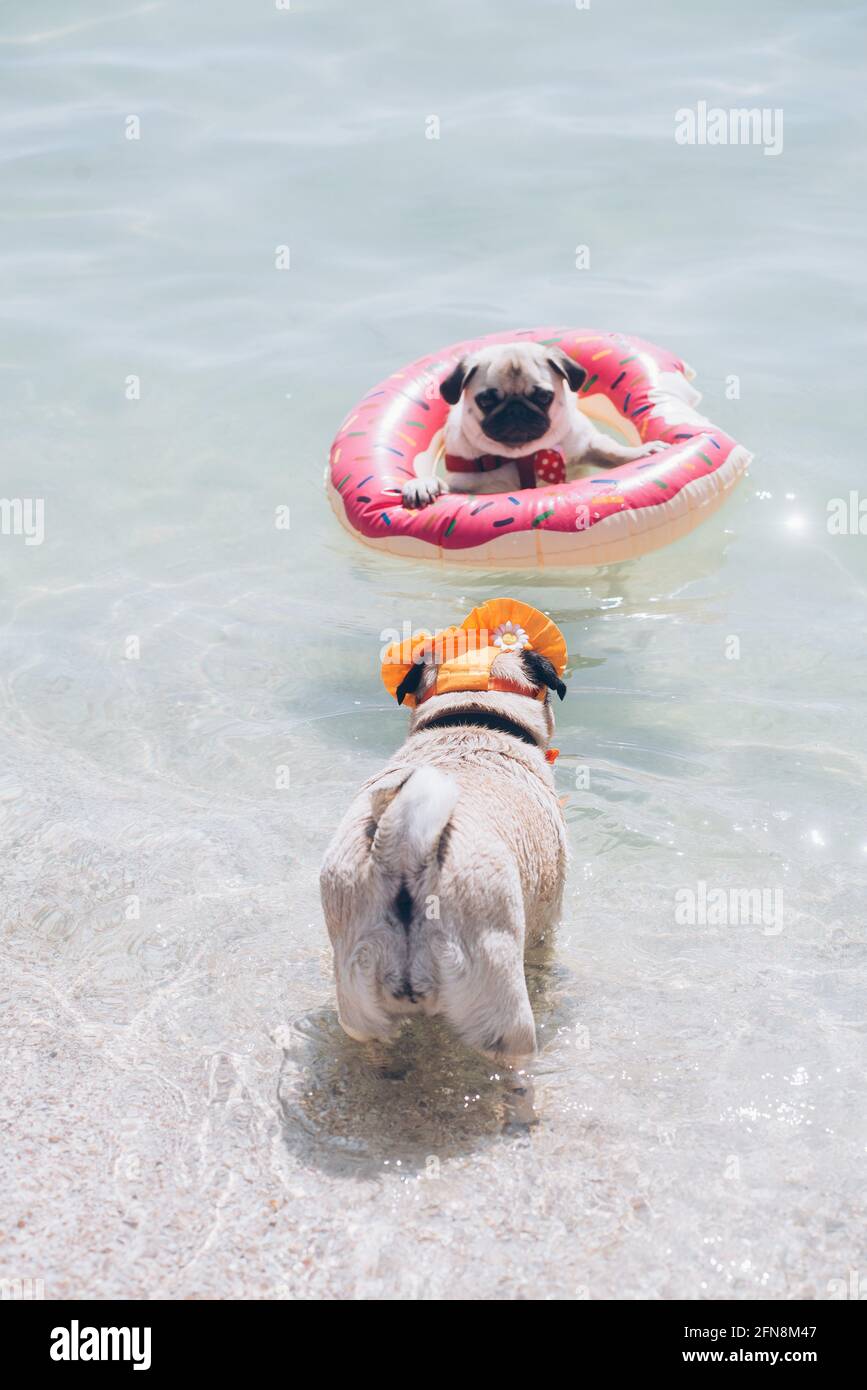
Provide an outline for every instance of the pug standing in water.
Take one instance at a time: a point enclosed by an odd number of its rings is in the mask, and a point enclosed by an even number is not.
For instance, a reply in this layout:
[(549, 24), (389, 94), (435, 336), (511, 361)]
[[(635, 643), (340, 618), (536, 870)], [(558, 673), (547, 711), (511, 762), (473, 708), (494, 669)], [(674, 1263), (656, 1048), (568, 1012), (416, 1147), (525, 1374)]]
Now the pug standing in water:
[(444, 433), (446, 481), (436, 476), (415, 478), (402, 485), (402, 501), (409, 508), (424, 507), (444, 492), (496, 493), (571, 481), (581, 466), (610, 468), (663, 450), (668, 446), (658, 441), (634, 447), (618, 443), (598, 430), (580, 410), (574, 397), (587, 376), (585, 370), (560, 348), (529, 342), (489, 346), (462, 359), (440, 386), (441, 395), (451, 407)]
[[(391, 694), (413, 706), (408, 738), (383, 769), (369, 780), (349, 808), (326, 853), (321, 872), (321, 895), (334, 956), (339, 1018), (344, 1030), (357, 1041), (389, 1040), (406, 1016), (442, 1014), (468, 1045), (503, 1063), (520, 1064), (535, 1053), (536, 1035), (523, 967), (525, 945), (537, 942), (559, 917), (567, 856), (564, 822), (550, 767), (556, 752), (547, 748), (554, 726), (550, 690), (563, 699), (566, 646), (555, 624), (535, 609), (513, 600), (493, 600), (473, 611), (461, 629), (447, 629), (396, 659), (386, 653), (382, 676)], [(458, 638), (458, 653), (450, 660), (447, 643)], [(465, 651), (467, 625), (478, 641)]]

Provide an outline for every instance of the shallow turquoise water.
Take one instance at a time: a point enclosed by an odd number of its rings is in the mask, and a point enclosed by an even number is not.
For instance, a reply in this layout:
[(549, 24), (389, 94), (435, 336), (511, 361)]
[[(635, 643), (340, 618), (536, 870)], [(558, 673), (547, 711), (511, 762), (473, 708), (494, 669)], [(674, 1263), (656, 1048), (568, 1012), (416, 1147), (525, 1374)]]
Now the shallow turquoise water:
[[(827, 1297), (852, 1268), (863, 1270), (865, 766), (863, 622), (867, 536), (829, 534), (828, 503), (862, 487), (864, 20), (854, 5), (731, 4), (701, 15), (680, 4), (442, 3), (435, 10), (294, 1), (290, 12), (225, 3), (8, 6), (3, 16), (2, 403), (5, 497), (44, 499), (44, 544), (0, 535), (4, 671), (0, 702), (4, 824), (3, 1125), (13, 1140), (0, 1213), (0, 1274), (45, 1279), (46, 1295), (461, 1297)], [(390, 1058), (368, 1060), (338, 1032), (316, 885), (317, 862), (348, 795), (400, 740), (404, 724), (377, 681), (380, 632), (404, 624), (443, 626), (484, 597), (511, 592), (553, 613), (567, 634), (574, 670), (557, 726), (573, 861), (554, 962), (531, 966), (542, 1038), (535, 1126), (515, 1124), (498, 1081), (435, 1028), (407, 1033)], [(616, 328), (668, 345), (695, 366), (707, 413), (757, 454), (749, 476), (719, 516), (676, 547), (606, 571), (478, 575), (395, 562), (364, 549), (337, 527), (320, 486), (329, 441), (351, 403), (397, 365), (465, 336), (550, 321)], [(673, 112), (699, 103), (783, 108), (784, 150), (677, 145)], [(778, 925), (681, 925), (675, 904), (697, 886), (783, 893)], [(275, 528), (275, 509), (289, 503), (291, 529)], [(575, 270), (577, 245), (590, 247), (590, 269)]]

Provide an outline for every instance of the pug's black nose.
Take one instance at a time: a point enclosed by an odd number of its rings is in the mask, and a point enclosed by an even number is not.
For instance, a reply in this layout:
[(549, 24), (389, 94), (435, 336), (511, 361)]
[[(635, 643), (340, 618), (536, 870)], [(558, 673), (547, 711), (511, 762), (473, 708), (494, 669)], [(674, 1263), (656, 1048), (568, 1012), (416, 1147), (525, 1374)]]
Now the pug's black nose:
[(507, 402), (503, 413), (506, 418), (515, 422), (524, 421), (537, 421), (542, 411), (536, 406), (521, 396)]

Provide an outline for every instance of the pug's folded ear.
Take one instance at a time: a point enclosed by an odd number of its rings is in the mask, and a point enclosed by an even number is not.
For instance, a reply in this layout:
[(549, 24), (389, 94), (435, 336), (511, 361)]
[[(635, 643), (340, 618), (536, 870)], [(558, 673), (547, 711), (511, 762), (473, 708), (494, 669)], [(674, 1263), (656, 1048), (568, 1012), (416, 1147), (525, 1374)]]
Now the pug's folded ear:
[(521, 660), (527, 678), (536, 686), (545, 686), (556, 691), (562, 702), (568, 688), (559, 677), (551, 661), (537, 652), (525, 650), (521, 652)]
[(413, 664), (410, 670), (398, 686), (396, 692), (396, 697), (398, 705), (402, 704), (407, 694), (414, 694), (418, 688), (424, 669), (424, 661)]
[(460, 398), (462, 391), (472, 378), (477, 369), (476, 365), (468, 369), (466, 359), (461, 359), (450, 375), (440, 383), (440, 393), (443, 399), (450, 405), (455, 405)]
[(554, 348), (548, 356), (547, 361), (554, 371), (566, 380), (571, 390), (577, 392), (586, 378), (587, 374), (584, 368), (579, 365), (562, 349)]

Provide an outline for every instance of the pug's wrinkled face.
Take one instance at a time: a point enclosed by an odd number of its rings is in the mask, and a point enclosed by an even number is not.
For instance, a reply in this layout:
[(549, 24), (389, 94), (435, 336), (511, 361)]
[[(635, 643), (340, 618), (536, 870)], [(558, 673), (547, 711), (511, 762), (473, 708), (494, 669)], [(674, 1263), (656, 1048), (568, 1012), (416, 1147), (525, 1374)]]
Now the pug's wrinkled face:
[(568, 428), (567, 391), (578, 391), (587, 373), (562, 350), (535, 343), (515, 343), (492, 346), (465, 357), (440, 385), (441, 395), (452, 406), (462, 401), (461, 430), (478, 456), (493, 452), (518, 456), (531, 445), (535, 448), (555, 447)]

